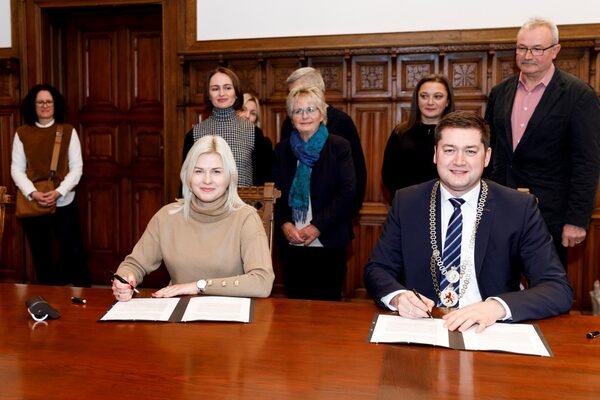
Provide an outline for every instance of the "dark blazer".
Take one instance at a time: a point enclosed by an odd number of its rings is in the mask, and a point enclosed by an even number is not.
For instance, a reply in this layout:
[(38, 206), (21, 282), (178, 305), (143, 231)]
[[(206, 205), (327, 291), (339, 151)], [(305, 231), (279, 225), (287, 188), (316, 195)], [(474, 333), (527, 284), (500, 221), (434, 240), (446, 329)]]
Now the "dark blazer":
[[(356, 191), (356, 182), (350, 146), (346, 140), (336, 135), (329, 135), (320, 154), (319, 160), (314, 164), (311, 172), (310, 195), (313, 218), (310, 222), (318, 228), (321, 233), (319, 239), (325, 247), (337, 248), (346, 246), (353, 237), (352, 230), (353, 203)], [(297, 164), (297, 157), (293, 154), (288, 138), (275, 146), (273, 169), (273, 175), (275, 186), (283, 192), (280, 200), (276, 202), (275, 223), (276, 238), (282, 243), (287, 243), (281, 229), (282, 225), (287, 222), (292, 222), (292, 211), (288, 204), (289, 194), (296, 170)]]
[[(505, 301), (512, 313), (513, 321), (544, 318), (566, 312), (571, 308), (573, 293), (546, 226), (539, 213), (534, 196), (501, 186), (492, 182), (486, 181), (490, 187), (477, 233), (475, 245), (475, 272), (482, 300), (495, 295)], [(377, 300), (397, 290), (414, 288), (432, 300), (437, 301), (430, 270), (431, 246), (429, 232), (429, 211), (430, 197), (434, 180), (397, 191), (382, 234), (373, 251), (364, 272), (365, 285), (369, 293)], [(440, 204), (440, 194), (438, 189), (436, 211), (438, 216), (437, 243), (441, 243), (441, 230), (439, 226)], [(527, 278), (528, 290), (519, 290), (521, 272)], [(438, 281), (442, 281), (437, 267)]]
[[(350, 144), (356, 178), (356, 193), (354, 203), (354, 215), (358, 215), (362, 205), (366, 189), (367, 173), (365, 159), (358, 131), (351, 117), (343, 111), (328, 104), (327, 111), (327, 126), (329, 133), (340, 136), (346, 139)], [(288, 116), (282, 124), (280, 141), (288, 139), (293, 129), (292, 121)]]
[(598, 185), (600, 166), (600, 103), (593, 89), (577, 78), (557, 68), (530, 120), (519, 144), (513, 153), (511, 116), (519, 75), (508, 78), (492, 89), (486, 111), (486, 119), (490, 125), (492, 136), (492, 158), (491, 178), (497, 182), (513, 188), (526, 187), (539, 199), (540, 212), (552, 232), (560, 231), (565, 223), (586, 228), (593, 210), (595, 193)]

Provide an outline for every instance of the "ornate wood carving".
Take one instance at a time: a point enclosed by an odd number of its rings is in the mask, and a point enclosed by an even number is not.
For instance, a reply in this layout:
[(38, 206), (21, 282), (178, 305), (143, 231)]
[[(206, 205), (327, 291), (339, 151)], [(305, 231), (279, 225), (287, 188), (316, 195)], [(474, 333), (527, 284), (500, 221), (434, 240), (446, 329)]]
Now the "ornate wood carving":
[(387, 97), (391, 97), (391, 59), (387, 56), (358, 56), (353, 58), (352, 63), (352, 80), (353, 84), (352, 91), (353, 97), (359, 98), (364, 97), (371, 97), (376, 98)]

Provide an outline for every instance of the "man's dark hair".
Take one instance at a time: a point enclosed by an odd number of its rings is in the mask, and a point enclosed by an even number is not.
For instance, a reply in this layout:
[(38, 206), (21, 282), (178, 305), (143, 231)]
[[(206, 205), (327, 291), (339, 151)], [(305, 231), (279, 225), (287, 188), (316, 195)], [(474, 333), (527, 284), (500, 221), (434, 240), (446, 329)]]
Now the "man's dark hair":
[(483, 117), (473, 112), (463, 111), (456, 111), (449, 113), (442, 118), (436, 127), (435, 132), (435, 144), (437, 144), (441, 138), (442, 131), (447, 128), (463, 128), (467, 129), (472, 128), (481, 132), (481, 140), (486, 151), (490, 146), (490, 130), (489, 126)]

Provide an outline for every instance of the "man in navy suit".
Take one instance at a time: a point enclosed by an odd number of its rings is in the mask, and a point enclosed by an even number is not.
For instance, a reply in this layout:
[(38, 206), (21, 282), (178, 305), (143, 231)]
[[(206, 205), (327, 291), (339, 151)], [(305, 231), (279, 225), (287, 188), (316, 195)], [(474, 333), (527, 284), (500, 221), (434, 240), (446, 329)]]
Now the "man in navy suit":
[(552, 22), (541, 19), (531, 19), (523, 25), (517, 36), (516, 61), (521, 73), (505, 80), (492, 89), (486, 111), (486, 119), (491, 128), (493, 156), (491, 179), (501, 184), (514, 188), (526, 188), (538, 198), (541, 213), (553, 238), (561, 261), (567, 267), (567, 248), (580, 244), (586, 238), (586, 230), (593, 210), (600, 169), (600, 105), (597, 95), (591, 87), (574, 76), (556, 68), (553, 63), (561, 48), (558, 39), (558, 29)]
[[(399, 190), (396, 194), (381, 236), (372, 253), (364, 272), (365, 285), (369, 293), (382, 305), (398, 312), (403, 317), (416, 318), (427, 317), (427, 311), (440, 302), (454, 309), (443, 316), (449, 329), (463, 331), (477, 323), (479, 332), (498, 321), (517, 321), (543, 318), (567, 312), (572, 305), (573, 293), (546, 226), (539, 212), (534, 196), (481, 179), (484, 168), (488, 165), (491, 155), (489, 127), (483, 118), (471, 112), (457, 111), (445, 116), (436, 127), (434, 160), (440, 179)], [(447, 229), (453, 212), (452, 200), (461, 199), (462, 221), (459, 265), (445, 265), (441, 254), (445, 257)], [(523, 275), (527, 280), (528, 288), (520, 291), (520, 280)], [(454, 282), (448, 290), (441, 290), (444, 279)], [(420, 293), (420, 299), (411, 289)]]

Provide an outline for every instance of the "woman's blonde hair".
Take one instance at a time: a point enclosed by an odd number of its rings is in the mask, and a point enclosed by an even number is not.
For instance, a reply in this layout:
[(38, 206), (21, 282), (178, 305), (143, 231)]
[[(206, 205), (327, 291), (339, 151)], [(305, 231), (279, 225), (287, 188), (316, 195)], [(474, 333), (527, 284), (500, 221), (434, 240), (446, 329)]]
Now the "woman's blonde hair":
[(327, 122), (327, 103), (326, 103), (323, 91), (319, 88), (315, 86), (301, 86), (291, 90), (287, 97), (286, 104), (287, 112), (289, 117), (293, 120), (293, 108), (296, 101), (301, 97), (306, 97), (314, 101), (317, 109), (319, 110), (323, 118), (323, 123), (326, 124)]
[(223, 162), (224, 173), (229, 182), (227, 193), (224, 195), (228, 196), (225, 206), (231, 211), (238, 209), (246, 205), (237, 193), (238, 175), (236, 164), (230, 148), (224, 139), (218, 136), (208, 135), (197, 140), (188, 153), (181, 170), (180, 176), (182, 184), (182, 190), (183, 198), (180, 202), (179, 207), (173, 210), (173, 213), (183, 210), (186, 221), (189, 217), (190, 207), (194, 194), (190, 186), (190, 181), (196, 164), (199, 157), (204, 154), (212, 153), (219, 154)]
[(254, 95), (250, 93), (244, 93), (243, 98), (243, 105), (245, 105), (248, 101), (252, 101), (256, 104), (257, 112), (257, 118), (255, 124), (256, 126), (260, 128), (261, 126), (261, 112), (260, 103), (257, 96)]

